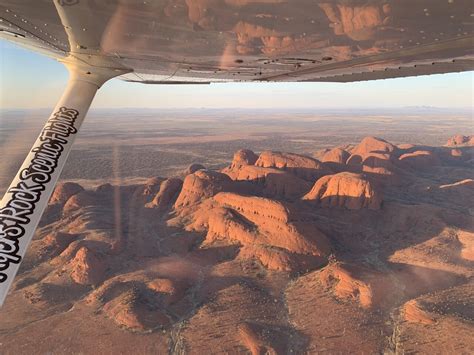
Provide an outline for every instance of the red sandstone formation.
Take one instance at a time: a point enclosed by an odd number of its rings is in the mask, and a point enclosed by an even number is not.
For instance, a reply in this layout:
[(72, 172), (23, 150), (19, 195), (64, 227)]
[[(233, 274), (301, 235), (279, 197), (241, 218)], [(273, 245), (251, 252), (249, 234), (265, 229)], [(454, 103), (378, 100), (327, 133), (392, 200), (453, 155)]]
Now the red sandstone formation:
[(310, 192), (303, 197), (304, 200), (307, 200), (319, 202), (322, 207), (344, 207), (349, 209), (358, 210), (364, 208), (375, 210), (381, 209), (382, 198), (381, 194), (376, 190), (372, 184), (361, 175), (353, 173), (344, 172), (334, 175), (324, 176), (317, 181)]
[(176, 208), (188, 206), (195, 204), (206, 198), (212, 197), (219, 192), (224, 191), (229, 191), (231, 188), (232, 181), (226, 174), (208, 170), (199, 170), (192, 174), (188, 175), (185, 179), (180, 193), (175, 204)]
[(324, 268), (320, 273), (320, 277), (321, 281), (325, 287), (330, 287), (334, 289), (334, 294), (339, 298), (352, 300), (358, 302), (363, 308), (369, 308), (373, 306), (374, 300), (374, 290), (370, 283), (364, 280), (358, 274), (362, 273), (360, 269), (338, 263), (336, 264), (332, 264)]
[(289, 172), (272, 168), (267, 168), (251, 165), (241, 165), (243, 166), (223, 170), (230, 178), (236, 181), (249, 181), (263, 187), (263, 192), (265, 196), (292, 198), (299, 198), (311, 188), (311, 183), (296, 176)]
[[(151, 178), (143, 184), (118, 186), (105, 184), (94, 190), (71, 189), (69, 185), (59, 187), (51, 200), (49, 214), (37, 232), (0, 317), (0, 341), (5, 352), (35, 352), (45, 336), (56, 339), (45, 351), (61, 352), (79, 332), (90, 339), (79, 350), (85, 352), (107, 352), (109, 348), (134, 351), (174, 352), (206, 353), (210, 347), (216, 352), (287, 353), (312, 353), (325, 348), (340, 354), (352, 348), (367, 353), (392, 351), (386, 340), (396, 333), (399, 348), (429, 353), (457, 351), (471, 353), (472, 313), (468, 304), (473, 297), (472, 276), (473, 247), (472, 220), (473, 182), (468, 158), (455, 159), (448, 156), (453, 153), (469, 156), (470, 147), (430, 148), (402, 145), (395, 147), (386, 141), (368, 137), (352, 151), (351, 164), (344, 164), (347, 152), (339, 147), (327, 152), (323, 163), (296, 154), (266, 153), (259, 158), (248, 149), (237, 152), (231, 165), (220, 173), (192, 166), (183, 184), (178, 178)], [(413, 185), (394, 186), (389, 179), (354, 173), (352, 169), (392, 172), (393, 168), (410, 167)], [(326, 162), (344, 172), (309, 181), (302, 172), (324, 170)], [(436, 162), (436, 156), (442, 157), (443, 169), (425, 170), (418, 176), (417, 168)], [(375, 213), (367, 210), (381, 208), (380, 180), (386, 180), (384, 209)], [(328, 207), (337, 206), (359, 210), (315, 209), (311, 200)], [(15, 338), (27, 339), (20, 346), (15, 344)]]
[(356, 170), (354, 171), (382, 175), (392, 175), (395, 168), (394, 164), (392, 163), (390, 154), (386, 153), (380, 153), (370, 152), (361, 156), (357, 154), (349, 157), (347, 161), (347, 165)]
[(464, 232), (466, 231), (462, 231), (458, 233), (458, 238), (461, 245), (461, 250), (460, 255), (462, 258), (467, 260), (471, 262), (474, 262), (474, 233)]
[(456, 163), (465, 162), (472, 165), (473, 165), (474, 161), (474, 144), (471, 146), (461, 146), (458, 148), (449, 149), (447, 152), (445, 151), (440, 152), (442, 153), (441, 158), (445, 158), (442, 160), (444, 161), (445, 159), (448, 164), (453, 161), (458, 162)]
[(77, 236), (72, 234), (60, 232), (54, 232), (49, 234), (40, 241), (41, 243), (38, 249), (38, 255), (40, 258), (44, 256), (49, 256), (51, 257), (56, 256), (63, 252), (69, 245), (71, 242), (77, 238)]
[(219, 193), (193, 214), (193, 223), (187, 227), (193, 230), (207, 231), (206, 243), (210, 244), (216, 241), (226, 241), (242, 245), (241, 257), (246, 258), (256, 257), (266, 268), (289, 271), (310, 269), (322, 264), (331, 249), (326, 237), (313, 225), (292, 220), (292, 215), (288, 207), (279, 202), (263, 198), (242, 196), (232, 193)]
[(184, 175), (186, 176), (190, 174), (192, 174), (199, 170), (204, 170), (206, 169), (203, 165), (195, 163), (196, 164), (192, 164), (184, 171)]
[(159, 190), (154, 197), (152, 201), (146, 204), (145, 207), (150, 208), (156, 208), (161, 210), (168, 208), (172, 204), (174, 200), (178, 195), (183, 185), (183, 180), (176, 178), (170, 178), (161, 183)]
[[(166, 310), (182, 298), (186, 289), (186, 282), (178, 282), (167, 278), (153, 277), (152, 273), (141, 271), (118, 275), (106, 281), (89, 295), (86, 300), (87, 304), (98, 309), (103, 309), (108, 317), (112, 319), (120, 326), (133, 331), (145, 331), (160, 328), (168, 325), (170, 320)], [(174, 272), (169, 273), (172, 277)]]
[(232, 162), (230, 168), (231, 170), (242, 167), (243, 166), (250, 165), (254, 165), (259, 157), (252, 151), (247, 149), (242, 149), (240, 150), (239, 150), (234, 154)]
[(259, 186), (263, 187), (262, 193), (266, 196), (274, 196), (290, 198), (299, 198), (309, 190), (313, 181), (321, 176), (328, 174), (331, 171), (318, 160), (300, 155), (294, 154), (267, 151), (262, 153), (257, 160), (254, 152), (247, 150), (240, 150), (234, 155), (234, 159), (230, 167), (223, 170), (223, 172), (236, 181), (249, 181), (255, 183)]
[(173, 303), (182, 298), (184, 293), (185, 289), (184, 285), (165, 278), (158, 278), (150, 281), (146, 284), (147, 288), (155, 292), (166, 296), (163, 303), (166, 306)]
[(64, 214), (66, 214), (84, 207), (93, 205), (98, 202), (97, 201), (97, 196), (93, 193), (90, 191), (82, 191), (68, 199), (64, 206), (63, 211)]
[(415, 323), (419, 323), (423, 324), (428, 325), (436, 323), (433, 317), (430, 313), (425, 311), (416, 300), (412, 300), (408, 302), (403, 306), (403, 315), (405, 320), (409, 322)]
[(419, 169), (428, 169), (440, 165), (440, 160), (436, 154), (431, 151), (423, 150), (418, 150), (411, 153), (407, 153), (400, 156), (399, 160), (402, 166), (403, 167), (416, 170)]
[(461, 135), (457, 135), (452, 137), (447, 141), (446, 146), (450, 147), (465, 146), (474, 146), (474, 135), (467, 136)]
[(401, 143), (403, 144), (398, 144), (396, 147), (400, 150), (413, 150), (416, 146), (416, 145), (408, 143)]
[(70, 182), (60, 182), (56, 187), (53, 193), (49, 202), (51, 204), (62, 204), (66, 202), (70, 197), (84, 190), (83, 187), (76, 183)]
[(86, 285), (94, 285), (102, 281), (105, 275), (105, 265), (96, 255), (93, 251), (86, 247), (81, 247), (77, 252), (74, 258), (71, 262), (71, 277), (76, 283)]
[(390, 143), (380, 138), (374, 137), (365, 137), (351, 152), (352, 155), (359, 155), (363, 156), (369, 153), (385, 153), (390, 154), (396, 151), (396, 147)]
[(118, 325), (130, 330), (139, 331), (143, 331), (165, 326), (169, 324), (169, 318), (161, 311), (152, 307), (151, 303), (146, 300), (145, 296), (135, 289), (131, 289), (105, 304), (103, 309), (106, 314), (115, 321)]
[(331, 172), (325, 165), (316, 159), (297, 154), (277, 152), (267, 151), (263, 151), (254, 165), (266, 168), (274, 168), (286, 170), (293, 173), (303, 179), (312, 181)]
[(341, 164), (346, 164), (346, 162), (350, 155), (347, 151), (341, 148), (333, 148), (325, 153), (322, 159), (322, 162), (327, 163), (329, 162)]
[[(234, 211), (241, 215), (255, 226), (260, 231), (264, 233), (256, 242), (286, 249), (293, 252), (317, 255), (323, 255), (329, 252), (330, 248), (325, 236), (314, 227), (307, 224), (309, 228), (302, 228), (306, 232), (311, 232), (304, 235), (300, 227), (300, 223), (292, 218), (294, 213), (289, 207), (277, 201), (258, 197), (246, 197), (231, 193), (221, 193), (215, 196), (213, 200), (226, 208)], [(226, 226), (218, 223), (222, 221), (217, 221), (210, 229), (211, 234), (218, 235), (225, 235)], [(245, 238), (247, 236), (240, 235), (236, 235), (236, 239)]]
[(277, 334), (266, 328), (257, 324), (245, 322), (245, 323), (239, 325), (238, 330), (239, 335), (243, 344), (248, 348), (252, 355), (259, 355), (263, 354), (274, 355), (287, 353), (287, 345), (284, 337), (277, 333)]
[(379, 138), (371, 137), (365, 137), (351, 152), (351, 156), (347, 159), (346, 163), (358, 172), (364, 172), (382, 175), (392, 175), (396, 169), (392, 162), (393, 154), (398, 150), (395, 146), (388, 142)]
[(159, 177), (155, 177), (148, 179), (145, 183), (142, 194), (144, 196), (154, 196), (160, 188), (160, 186), (164, 179)]

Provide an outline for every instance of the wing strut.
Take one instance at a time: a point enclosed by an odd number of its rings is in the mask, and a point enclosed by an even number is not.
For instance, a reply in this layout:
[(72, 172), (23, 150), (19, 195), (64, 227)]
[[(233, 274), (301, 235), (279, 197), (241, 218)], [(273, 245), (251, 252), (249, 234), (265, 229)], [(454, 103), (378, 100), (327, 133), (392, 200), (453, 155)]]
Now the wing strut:
[(2, 305), (28, 247), (66, 161), (76, 136), (97, 91), (104, 82), (115, 76), (123, 74), (123, 70), (104, 68), (90, 68), (66, 62), (70, 75), (69, 81), (65, 91), (41, 132), (17, 174), (0, 203), (0, 306)]

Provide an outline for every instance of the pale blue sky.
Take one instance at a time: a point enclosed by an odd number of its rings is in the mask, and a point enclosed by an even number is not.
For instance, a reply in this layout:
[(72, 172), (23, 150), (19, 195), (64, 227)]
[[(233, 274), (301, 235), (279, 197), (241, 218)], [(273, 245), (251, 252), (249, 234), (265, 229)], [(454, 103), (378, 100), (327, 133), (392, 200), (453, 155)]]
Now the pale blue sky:
[[(108, 82), (100, 89), (93, 103), (94, 108), (120, 108), (129, 107), (152, 108), (200, 107), (219, 108), (231, 107), (248, 108), (289, 108), (296, 107), (333, 108), (426, 106), (447, 107), (473, 107), (473, 88), (474, 72), (459, 73), (344, 84), (332, 83), (242, 83), (181, 86), (171, 86), (147, 85), (124, 82), (116, 79)], [(0, 108), (40, 108), (53, 107), (60, 96), (67, 81), (67, 72), (61, 64), (50, 58), (28, 51), (0, 39)]]

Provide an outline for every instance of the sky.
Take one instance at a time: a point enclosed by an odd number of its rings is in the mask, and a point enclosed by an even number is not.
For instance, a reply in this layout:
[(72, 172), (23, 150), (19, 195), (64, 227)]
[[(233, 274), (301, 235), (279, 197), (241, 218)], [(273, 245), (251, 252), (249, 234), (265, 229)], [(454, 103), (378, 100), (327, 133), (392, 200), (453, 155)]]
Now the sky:
[[(136, 83), (129, 83), (116, 79), (107, 82), (99, 91), (92, 105), (93, 108), (244, 108), (371, 108), (418, 106), (429, 106), (451, 108), (469, 108), (474, 106), (473, 98), (474, 72), (457, 73), (350, 83), (232, 83), (205, 85), (147, 85)], [(52, 59), (24, 49), (0, 39), (0, 109), (29, 109), (54, 107), (67, 83), (68, 73), (62, 64)]]

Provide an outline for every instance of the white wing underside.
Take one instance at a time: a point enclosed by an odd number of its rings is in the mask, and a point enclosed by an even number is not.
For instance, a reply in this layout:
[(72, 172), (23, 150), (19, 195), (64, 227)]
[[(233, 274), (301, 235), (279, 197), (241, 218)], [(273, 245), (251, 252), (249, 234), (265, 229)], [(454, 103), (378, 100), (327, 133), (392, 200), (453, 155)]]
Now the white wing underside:
[(33, 50), (60, 59), (72, 56), (91, 66), (119, 68), (131, 72), (120, 77), (125, 80), (150, 84), (159, 83), (178, 84), (241, 81), (324, 81), (345, 82), (474, 70), (474, 12), (471, 0), (442, 1), (424, 0), (343, 1), (327, 0), (316, 1), (302, 0), (167, 0), (144, 1), (124, 0), (55, 0), (56, 4), (51, 0), (0, 0), (0, 36)]

